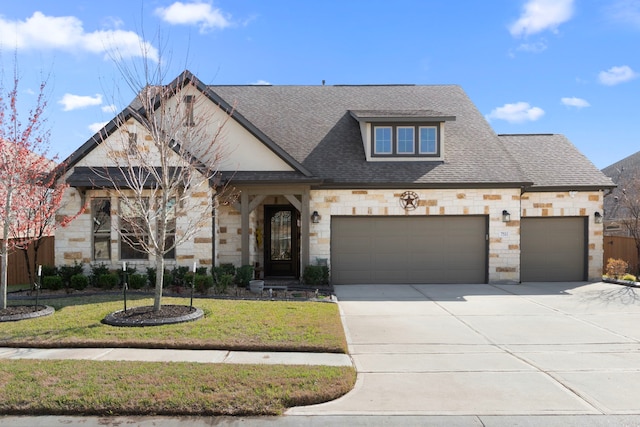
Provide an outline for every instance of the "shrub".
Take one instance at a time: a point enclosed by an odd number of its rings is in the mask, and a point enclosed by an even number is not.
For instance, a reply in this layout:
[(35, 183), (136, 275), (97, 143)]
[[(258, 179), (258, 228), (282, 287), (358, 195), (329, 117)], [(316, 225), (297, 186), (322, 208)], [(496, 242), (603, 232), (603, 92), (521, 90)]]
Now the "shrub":
[(226, 293), (229, 287), (233, 284), (234, 280), (234, 276), (227, 273), (223, 273), (216, 278), (215, 282), (215, 289), (214, 287), (216, 293), (221, 294)]
[(184, 286), (188, 285), (186, 277), (189, 271), (189, 267), (185, 266), (176, 266), (171, 270), (172, 279), (173, 277), (172, 284), (174, 286)]
[(628, 263), (621, 259), (617, 259), (609, 258), (607, 262), (606, 270), (606, 274), (608, 277), (617, 279), (623, 276), (627, 272), (628, 268)]
[(119, 284), (120, 280), (118, 274), (114, 273), (109, 273), (105, 274), (101, 274), (97, 279), (97, 283), (98, 287), (105, 289), (111, 289), (115, 287)]
[(151, 286), (155, 287), (156, 277), (156, 268), (154, 267), (148, 267), (146, 268), (148, 281), (151, 285)]
[(88, 285), (89, 283), (89, 279), (83, 274), (76, 274), (70, 277), (70, 287), (76, 290), (81, 290), (85, 289)]
[(238, 285), (244, 287), (248, 287), (250, 280), (252, 280), (254, 275), (254, 267), (251, 265), (244, 265), (236, 270), (236, 274), (235, 278)]
[(92, 286), (99, 286), (98, 283), (98, 279), (100, 276), (105, 274), (109, 274), (109, 270), (107, 266), (103, 263), (99, 263), (101, 264), (91, 265), (90, 283), (91, 281)]
[(63, 287), (63, 281), (61, 277), (56, 275), (57, 276), (44, 276), (42, 280), (42, 286), (44, 289), (57, 290), (62, 289)]
[(42, 268), (42, 277), (51, 276), (57, 276), (58, 274), (58, 268), (54, 266), (43, 265)]
[(73, 276), (83, 274), (83, 266), (74, 261), (74, 265), (63, 265), (58, 268), (58, 272), (62, 279), (64, 285), (69, 287), (71, 284), (71, 279)]
[(202, 294), (206, 294), (213, 285), (213, 277), (209, 275), (195, 274), (195, 289)]
[(635, 282), (637, 281), (637, 277), (631, 274), (625, 274), (622, 278), (622, 280)]
[(328, 285), (329, 281), (329, 270), (327, 266), (313, 265), (309, 265), (305, 267), (303, 274), (303, 282), (305, 285), (314, 286)]
[(165, 272), (163, 276), (163, 287), (166, 287), (174, 285), (174, 278), (173, 274)]
[(128, 285), (130, 289), (140, 289), (147, 285), (147, 276), (143, 274), (130, 274), (128, 277)]

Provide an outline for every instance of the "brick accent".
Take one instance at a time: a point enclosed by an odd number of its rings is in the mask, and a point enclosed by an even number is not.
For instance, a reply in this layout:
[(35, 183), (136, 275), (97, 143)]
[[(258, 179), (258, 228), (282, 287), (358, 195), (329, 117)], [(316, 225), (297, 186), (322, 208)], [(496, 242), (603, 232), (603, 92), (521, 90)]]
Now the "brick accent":
[(352, 194), (356, 195), (360, 194), (358, 195), (364, 195), (368, 194), (368, 191), (364, 190), (354, 190), (353, 189)]
[(80, 260), (83, 258), (82, 254), (83, 253), (79, 251), (75, 251), (73, 252), (64, 252), (64, 259), (67, 260)]
[(498, 194), (487, 194), (483, 195), (483, 200), (502, 200), (502, 195)]

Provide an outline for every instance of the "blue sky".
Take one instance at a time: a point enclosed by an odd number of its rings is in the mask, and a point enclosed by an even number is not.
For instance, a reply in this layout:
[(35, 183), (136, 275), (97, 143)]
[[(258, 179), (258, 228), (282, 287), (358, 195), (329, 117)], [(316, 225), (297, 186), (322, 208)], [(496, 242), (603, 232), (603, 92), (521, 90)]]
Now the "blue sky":
[(640, 0), (455, 0), (331, 0), (317, 1), (253, 0), (114, 0), (106, 2), (91, 0), (24, 0), (2, 2), (0, 9), (0, 49), (5, 85), (11, 84), (14, 56), (18, 60), (22, 104), (28, 105), (42, 78), (47, 75), (48, 123), (51, 130), (51, 151), (64, 159), (134, 97), (106, 52), (114, 49), (135, 61), (145, 40), (152, 57), (158, 52), (165, 60), (169, 81), (186, 67), (208, 84), (261, 84), (288, 85), (351, 84), (459, 84), (498, 133), (564, 133), (599, 169), (640, 150)]

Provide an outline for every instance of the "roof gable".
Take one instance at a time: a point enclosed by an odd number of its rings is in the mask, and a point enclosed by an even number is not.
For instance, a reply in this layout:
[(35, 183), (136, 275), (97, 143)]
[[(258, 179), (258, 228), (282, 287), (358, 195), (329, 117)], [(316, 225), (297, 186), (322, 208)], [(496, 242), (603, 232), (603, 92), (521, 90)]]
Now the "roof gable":
[[(195, 89), (200, 92), (216, 106), (226, 114), (230, 114), (232, 123), (239, 125), (234, 128), (236, 135), (241, 128), (254, 137), (256, 141), (245, 140), (247, 146), (238, 151), (232, 147), (227, 150), (228, 156), (226, 166), (232, 170), (246, 170), (233, 168), (256, 168), (256, 162), (243, 165), (242, 161), (248, 159), (245, 155), (247, 151), (252, 153), (254, 158), (259, 157), (263, 160), (259, 165), (264, 167), (265, 163), (273, 165), (278, 161), (274, 159), (270, 162), (264, 162), (265, 155), (272, 153), (290, 168), (280, 166), (277, 170), (293, 170), (307, 177), (311, 176), (310, 172), (290, 155), (265, 135), (256, 127), (235, 110), (233, 106), (220, 97), (186, 69), (167, 86), (174, 95), (180, 93), (182, 89), (192, 84)], [(136, 117), (138, 111), (141, 107), (135, 98), (130, 105), (117, 115), (66, 159), (64, 163), (67, 168), (71, 168), (84, 160), (89, 154), (120, 129), (122, 124)], [(158, 108), (160, 102), (159, 97), (154, 106)]]

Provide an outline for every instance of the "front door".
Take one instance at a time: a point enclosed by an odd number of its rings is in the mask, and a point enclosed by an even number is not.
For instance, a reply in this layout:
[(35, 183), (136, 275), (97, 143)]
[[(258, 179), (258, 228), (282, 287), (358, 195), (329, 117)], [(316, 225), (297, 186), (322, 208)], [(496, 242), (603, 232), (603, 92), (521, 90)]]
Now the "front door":
[(265, 246), (264, 244), (265, 274), (266, 277), (292, 277), (297, 278), (299, 275), (299, 215), (297, 210), (291, 206), (265, 206)]

